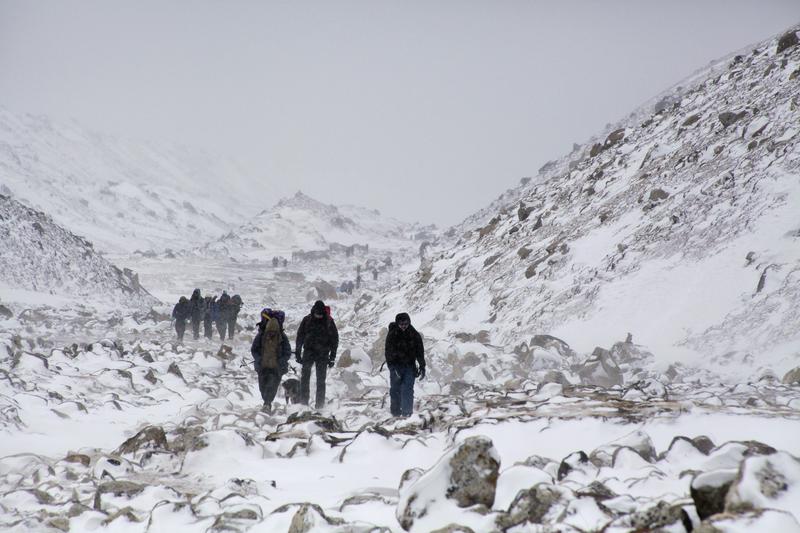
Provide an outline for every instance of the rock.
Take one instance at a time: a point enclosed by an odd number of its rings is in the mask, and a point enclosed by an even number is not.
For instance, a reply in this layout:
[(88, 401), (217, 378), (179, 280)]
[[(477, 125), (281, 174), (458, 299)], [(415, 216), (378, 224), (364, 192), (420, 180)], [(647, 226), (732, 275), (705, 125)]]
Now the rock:
[(517, 214), (518, 214), (518, 218), (520, 222), (524, 222), (529, 216), (534, 209), (533, 207), (529, 207), (524, 205), (525, 204), (520, 204)]
[(667, 95), (657, 102), (654, 107), (654, 113), (658, 114), (659, 113), (669, 110), (677, 106), (680, 102), (680, 98), (674, 95)]
[(654, 355), (639, 345), (635, 344), (631, 341), (626, 340), (625, 342), (618, 342), (613, 345), (610, 351), (613, 358), (617, 361), (624, 364), (638, 364), (646, 361), (650, 361), (654, 360)]
[(576, 496), (582, 497), (585, 496), (592, 497), (597, 501), (601, 501), (609, 499), (616, 498), (617, 494), (612, 491), (604, 484), (598, 481), (592, 481), (589, 485), (576, 491)]
[(563, 387), (571, 386), (572, 385), (563, 373), (563, 372), (555, 370), (548, 370), (542, 378), (540, 384), (539, 389), (541, 389), (541, 386), (550, 383), (555, 383), (559, 384)]
[(702, 522), (694, 529), (692, 533), (715, 533), (754, 532), (763, 532), (800, 533), (800, 524), (790, 512), (771, 510), (760, 510), (737, 514), (721, 513), (708, 518)]
[(0, 305), (0, 318), (5, 319), (9, 319), (14, 317), (13, 312), (7, 307), (1, 304)]
[(722, 125), (726, 128), (734, 123), (738, 121), (746, 116), (746, 112), (742, 111), (737, 113), (726, 111), (727, 112), (719, 113), (718, 117)]
[(737, 470), (733, 469), (723, 469), (699, 474), (694, 477), (690, 486), (690, 494), (699, 517), (702, 521), (713, 515), (724, 511), (726, 496), (737, 475)]
[(725, 504), (725, 512), (738, 512), (769, 508), (785, 510), (791, 512), (795, 511), (790, 493), (797, 496), (800, 491), (800, 460), (785, 452), (777, 452), (770, 455), (761, 455), (746, 457), (741, 463), (736, 477), (727, 493)]
[(780, 53), (793, 47), (798, 45), (799, 42), (796, 30), (790, 30), (779, 38), (776, 50), (776, 53)]
[(691, 520), (685, 510), (679, 505), (672, 505), (664, 501), (660, 501), (655, 505), (642, 511), (635, 512), (621, 517), (611, 522), (609, 529), (612, 530), (617, 527), (621, 527), (628, 528), (632, 531), (665, 531), (667, 526), (675, 524), (681, 524), (685, 531), (692, 531), (693, 527)]
[(649, 200), (652, 202), (658, 202), (666, 199), (670, 196), (667, 192), (660, 188), (656, 188), (651, 191), (649, 195)]
[[(436, 515), (443, 519), (453, 515), (438, 510), (451, 508), (450, 513), (455, 513), (458, 509), (481, 505), (487, 509), (491, 508), (494, 502), (500, 463), (500, 459), (490, 439), (483, 436), (473, 436), (467, 438), (456, 448), (450, 450), (430, 469), (412, 483), (403, 485), (397, 507), (396, 516), (402, 528), (408, 530), (421, 518), (430, 518), (432, 508), (438, 509)], [(424, 529), (429, 530), (446, 526), (448, 522), (438, 523), (426, 520)]]
[(715, 445), (711, 439), (704, 435), (694, 437), (691, 441), (699, 451), (700, 450), (703, 454), (708, 455), (715, 447)]
[(571, 348), (566, 342), (554, 336), (538, 334), (531, 339), (530, 344), (531, 347), (537, 346), (549, 350), (553, 350), (563, 357), (566, 358), (575, 356), (575, 352)]
[(460, 396), (472, 389), (472, 385), (462, 380), (455, 380), (450, 383), (449, 388), (449, 394), (455, 396)]
[(318, 280), (313, 283), (313, 286), (316, 291), (316, 299), (321, 300), (334, 300), (338, 298), (338, 294), (335, 287), (330, 283), (326, 281), (322, 280)]
[(566, 489), (551, 484), (540, 483), (531, 488), (520, 491), (508, 508), (507, 512), (497, 517), (496, 524), (500, 529), (504, 531), (525, 523), (542, 524), (551, 508), (557, 503), (565, 499)]
[(110, 493), (119, 496), (131, 497), (141, 492), (145, 489), (145, 486), (134, 482), (121, 480), (115, 480), (102, 483), (96, 489), (93, 506), (95, 510), (102, 511), (101, 496), (104, 494)]
[(447, 497), (456, 500), (460, 508), (480, 504), (492, 508), (499, 471), (500, 460), (490, 439), (480, 436), (466, 438), (449, 462), (451, 470), (450, 481), (447, 491)]
[(201, 426), (190, 426), (186, 427), (182, 426), (175, 429), (172, 433), (176, 434), (176, 437), (169, 443), (168, 448), (172, 451), (176, 453), (196, 451), (206, 448), (208, 444), (203, 436), (205, 429)]
[(117, 450), (117, 454), (135, 454), (142, 450), (157, 450), (168, 451), (168, 444), (164, 430), (159, 426), (147, 426), (132, 437), (126, 440)]
[(284, 505), (274, 510), (271, 514), (280, 514), (290, 512), (295, 508), (297, 509), (294, 513), (288, 528), (287, 533), (309, 533), (323, 528), (327, 529), (331, 526), (340, 526), (344, 524), (344, 519), (333, 517), (328, 517), (319, 505), (308, 503), (297, 504), (293, 503)]
[(176, 376), (182, 380), (184, 380), (184, 377), (177, 363), (175, 362), (171, 362), (168, 368), (167, 372)]
[(450, 524), (446, 526), (432, 531), (430, 533), (476, 533), (473, 529), (469, 527), (457, 524)]
[(596, 143), (591, 147), (590, 152), (590, 157), (594, 157), (598, 155), (602, 152), (604, 148), (602, 144)]
[(373, 300), (373, 296), (364, 292), (359, 298), (354, 305), (354, 312), (357, 313), (361, 311), (365, 306)]
[(91, 461), (88, 455), (72, 453), (66, 456), (64, 460), (68, 462), (75, 463), (79, 463), (85, 466), (89, 466)]
[(606, 149), (618, 144), (624, 139), (625, 135), (625, 128), (620, 128), (610, 133), (607, 137), (604, 144), (604, 148)]
[(591, 357), (578, 368), (577, 372), (583, 383), (585, 384), (608, 388), (615, 386), (621, 386), (623, 383), (623, 375), (618, 365), (609, 351), (597, 346), (593, 352)]
[(687, 127), (692, 125), (696, 123), (700, 120), (700, 115), (698, 114), (694, 114), (686, 119), (682, 124), (682, 126)]
[(590, 464), (589, 459), (585, 452), (581, 451), (577, 451), (572, 453), (563, 459), (560, 464), (557, 473), (557, 480), (562, 481), (571, 471), (578, 469), (582, 469)]
[(800, 385), (800, 367), (796, 367), (785, 374), (781, 382), (787, 385)]
[(424, 470), (420, 468), (413, 468), (405, 471), (401, 476), (398, 490), (401, 491), (406, 487), (414, 483), (424, 474)]

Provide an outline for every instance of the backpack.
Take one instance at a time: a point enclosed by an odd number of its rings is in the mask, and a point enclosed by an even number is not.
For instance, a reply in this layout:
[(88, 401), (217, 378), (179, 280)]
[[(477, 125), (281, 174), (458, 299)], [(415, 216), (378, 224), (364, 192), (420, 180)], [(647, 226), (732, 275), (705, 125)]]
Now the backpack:
[(325, 306), (325, 312), (328, 318), (331, 319), (332, 319), (332, 315), (331, 308), (330, 306)]
[(277, 369), (282, 338), (281, 327), (277, 319), (273, 318), (268, 320), (263, 332), (261, 342), (261, 369)]
[(281, 328), (284, 328), (285, 315), (284, 311), (280, 310), (274, 310), (270, 308), (264, 308), (261, 312), (262, 319), (266, 318), (270, 319), (275, 318), (277, 319)]

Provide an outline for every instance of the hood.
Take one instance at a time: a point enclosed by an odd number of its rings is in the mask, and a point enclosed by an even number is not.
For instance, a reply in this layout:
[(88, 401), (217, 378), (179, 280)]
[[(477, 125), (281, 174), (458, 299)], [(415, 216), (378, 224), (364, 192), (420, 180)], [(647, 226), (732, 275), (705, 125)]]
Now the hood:
[(317, 300), (313, 305), (311, 309), (311, 314), (318, 313), (325, 315), (326, 314), (325, 305), (323, 301), (319, 300)]

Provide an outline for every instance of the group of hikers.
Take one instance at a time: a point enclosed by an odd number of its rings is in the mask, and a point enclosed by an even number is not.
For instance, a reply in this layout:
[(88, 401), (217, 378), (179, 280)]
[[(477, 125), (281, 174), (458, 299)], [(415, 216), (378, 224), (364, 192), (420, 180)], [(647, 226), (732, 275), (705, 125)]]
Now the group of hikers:
[(207, 295), (203, 297), (199, 288), (196, 288), (189, 299), (182, 295), (173, 309), (172, 316), (178, 339), (182, 343), (188, 320), (191, 324), (193, 337), (196, 341), (200, 335), (200, 323), (204, 326), (204, 335), (208, 340), (213, 338), (213, 327), (215, 323), (221, 339), (233, 339), (235, 331), (237, 319), (243, 303), (241, 297), (237, 294), (231, 298), (225, 290), (220, 297)]
[[(303, 318), (297, 331), (294, 354), (297, 363), (301, 365), (300, 389), (297, 401), (308, 406), (310, 395), (310, 380), (312, 368), (316, 376), (315, 408), (321, 409), (325, 403), (327, 369), (334, 367), (339, 341), (338, 329), (332, 317), (330, 307), (319, 299), (313, 305), (309, 314)], [(390, 411), (393, 416), (409, 417), (413, 410), (413, 391), (415, 379), (425, 377), (424, 349), (421, 335), (413, 328), (408, 313), (400, 313), (389, 326), (385, 347), (385, 357), (390, 376)], [(261, 311), (258, 331), (250, 347), (265, 412), (270, 412), (282, 378), (288, 371), (292, 353), (291, 344), (284, 330), (285, 312), (265, 308)]]

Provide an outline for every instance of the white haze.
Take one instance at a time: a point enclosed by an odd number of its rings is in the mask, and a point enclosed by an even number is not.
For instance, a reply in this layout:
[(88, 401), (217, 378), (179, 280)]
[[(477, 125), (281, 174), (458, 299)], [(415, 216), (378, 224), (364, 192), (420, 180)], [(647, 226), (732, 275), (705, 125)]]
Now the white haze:
[(329, 204), (352, 203), (377, 208), (401, 220), (452, 224), (485, 205), (500, 192), (586, 138), (637, 105), (713, 59), (781, 30), (800, 18), (800, 5), (794, 0), (759, 2), (725, 1), (687, 2), (342, 2), (263, 3), (259, 2), (25, 2), (2, 0), (0, 10), (0, 107), (62, 119), (71, 118), (100, 131), (150, 140), (162, 139), (200, 146), (242, 162), (252, 180), (264, 186), (266, 204), (300, 189)]

